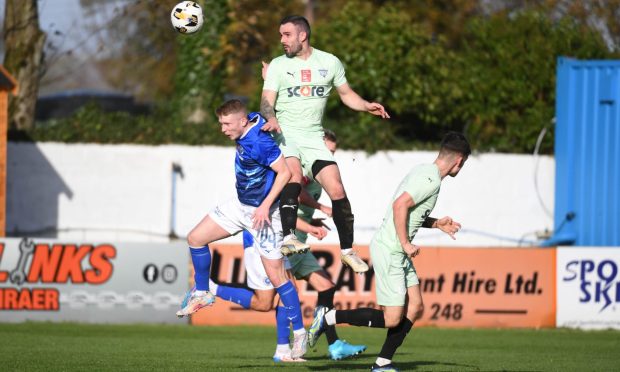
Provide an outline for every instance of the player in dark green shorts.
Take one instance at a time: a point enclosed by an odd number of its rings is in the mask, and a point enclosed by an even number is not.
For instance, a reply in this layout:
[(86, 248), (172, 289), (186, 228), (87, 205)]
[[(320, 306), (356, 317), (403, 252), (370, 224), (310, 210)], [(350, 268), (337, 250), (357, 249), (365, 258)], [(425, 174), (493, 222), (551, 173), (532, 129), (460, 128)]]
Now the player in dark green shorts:
[(381, 104), (364, 100), (347, 83), (344, 67), (337, 57), (310, 46), (310, 27), (307, 20), (300, 16), (288, 16), (281, 21), (279, 30), (285, 54), (272, 60), (266, 73), (261, 102), (261, 113), (269, 120), (262, 129), (276, 132), (275, 137), (281, 148), (292, 175), (291, 181), (283, 190), (280, 197), (280, 207), (284, 237), (283, 246), (283, 254), (309, 248), (294, 238), (294, 231), (302, 178), (305, 170), (322, 186), (332, 200), (333, 219), (338, 231), (341, 249), (341, 260), (356, 272), (364, 272), (368, 270), (367, 264), (356, 255), (352, 248), (353, 243), (354, 217), (341, 178), (338, 166), (323, 141), (322, 121), (326, 103), (332, 88), (335, 88), (344, 104), (354, 110), (368, 112), (386, 119), (390, 117)]
[(422, 315), (423, 303), (418, 279), (412, 259), (420, 253), (420, 248), (411, 243), (420, 226), (438, 228), (454, 238), (454, 234), (460, 229), (460, 225), (448, 217), (437, 220), (429, 216), (435, 205), (439, 193), (441, 181), (447, 176), (455, 177), (463, 166), (471, 152), (469, 143), (461, 133), (450, 132), (444, 137), (437, 159), (431, 164), (421, 165), (413, 168), (397, 188), (382, 224), (374, 236), (370, 246), (370, 250), (375, 276), (377, 303), (382, 309), (363, 308), (351, 310), (328, 310), (324, 308), (317, 308), (314, 321), (308, 332), (308, 345), (314, 344), (327, 325), (345, 323), (353, 325), (380, 328), (389, 328), (383, 347), (372, 369), (374, 371), (396, 371), (392, 363), (392, 358), (396, 350), (402, 343), (416, 320)]

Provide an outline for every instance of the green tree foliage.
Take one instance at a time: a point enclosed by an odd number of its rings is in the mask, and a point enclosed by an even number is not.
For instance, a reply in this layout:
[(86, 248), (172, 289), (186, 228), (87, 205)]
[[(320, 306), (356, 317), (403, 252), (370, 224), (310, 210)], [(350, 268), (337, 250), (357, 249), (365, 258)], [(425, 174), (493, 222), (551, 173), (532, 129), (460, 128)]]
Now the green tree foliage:
[(39, 126), (28, 133), (26, 138), (22, 137), (17, 138), (38, 141), (49, 141), (71, 143), (86, 142), (90, 143), (111, 144), (126, 143), (155, 145), (177, 143), (196, 145), (214, 144), (221, 145), (230, 145), (230, 141), (220, 133), (219, 129), (213, 125), (185, 125), (182, 120), (175, 120), (176, 115), (167, 107), (163, 106), (157, 109), (152, 115), (140, 116), (134, 116), (124, 112), (105, 113), (97, 104), (91, 103), (81, 108), (69, 118), (52, 120), (43, 126)]
[(436, 141), (446, 130), (457, 129), (464, 119), (462, 105), (466, 94), (459, 85), (461, 60), (447, 48), (443, 38), (434, 37), (429, 29), (413, 22), (409, 13), (402, 11), (401, 7), (388, 4), (378, 8), (362, 1), (348, 3), (336, 17), (316, 28), (314, 35), (316, 47), (337, 54), (345, 66), (349, 83), (362, 97), (383, 103), (393, 118), (385, 121), (366, 114), (354, 113), (336, 100), (331, 100), (327, 115), (328, 125), (340, 135), (344, 147), (361, 148), (371, 151), (386, 148), (410, 148), (413, 141)]
[(594, 30), (600, 33), (609, 47), (616, 52), (620, 50), (620, 22), (618, 22), (620, 15), (620, 0), (600, 0), (578, 1), (554, 0), (546, 0), (539, 6), (535, 8), (546, 13), (545, 14), (553, 19), (559, 16), (573, 19), (577, 22)]
[(197, 124), (206, 122), (223, 98), (224, 92), (223, 88), (227, 75), (225, 68), (227, 61), (224, 54), (217, 52), (221, 49), (220, 37), (227, 24), (227, 14), (228, 9), (226, 0), (208, 0), (200, 2), (204, 10), (204, 25), (199, 32), (188, 35), (179, 35), (177, 39), (179, 47), (177, 55), (177, 65), (175, 74), (174, 107), (173, 111), (177, 113), (177, 119), (182, 123), (192, 123)]
[[(619, 58), (618, 53), (610, 51), (617, 45), (618, 25), (612, 22), (620, 1), (610, 0), (608, 9), (599, 2), (568, 2), (556, 0), (483, 2), (478, 0), (432, 1), (333, 0), (311, 2), (316, 5), (311, 44), (339, 57), (345, 66), (349, 83), (362, 97), (384, 103), (393, 118), (384, 121), (366, 113), (357, 113), (344, 106), (334, 93), (329, 101), (324, 124), (339, 135), (343, 147), (367, 150), (424, 148), (434, 146), (447, 130), (464, 131), (479, 151), (531, 152), (541, 129), (549, 124), (555, 113), (555, 66), (558, 55), (590, 60)], [(305, 10), (303, 1), (273, 0), (268, 8), (259, 0), (201, 0), (206, 18), (200, 33), (186, 36), (154, 29), (152, 33), (132, 34), (134, 50), (146, 50), (152, 47), (153, 60), (126, 59), (130, 66), (119, 78), (132, 69), (162, 82), (144, 85), (161, 93), (167, 103), (158, 105), (153, 116), (144, 118), (110, 117), (93, 108), (82, 110), (75, 117), (36, 129), (31, 136), (36, 139), (71, 141), (159, 143), (224, 143), (212, 113), (227, 93), (249, 96), (252, 108), (256, 109), (261, 86), (260, 61), (282, 54), (278, 32), (279, 19), (286, 14), (301, 13)], [(153, 9), (136, 10), (150, 2), (129, 3), (146, 27), (168, 28), (169, 4), (155, 0)], [(553, 141), (548, 136), (541, 150), (551, 152)], [(140, 37), (160, 40), (137, 43)], [(161, 56), (162, 66), (155, 62)]]
[[(509, 15), (497, 14), (489, 18), (475, 18), (469, 24), (463, 37), (466, 41), (459, 55), (464, 59), (461, 87), (469, 93), (469, 99), (464, 104), (467, 119), (463, 127), (478, 149), (506, 152), (529, 152), (533, 149), (537, 135), (555, 116), (555, 91), (556, 57), (567, 56), (583, 59), (613, 58), (599, 34), (568, 18), (563, 18), (555, 22), (535, 10)], [(544, 151), (551, 150), (552, 141), (545, 141)]]
[(273, 47), (279, 45), (279, 23), (284, 14), (300, 14), (304, 6), (300, 1), (280, 0), (271, 0), (268, 7), (263, 0), (240, 0), (236, 1), (229, 1), (227, 17), (228, 21), (224, 30), (220, 36), (221, 46), (219, 53), (225, 57), (227, 61), (225, 68), (227, 76), (226, 87), (228, 91), (240, 95), (249, 96), (254, 103), (261, 96), (256, 94), (257, 88), (262, 86), (262, 80), (259, 75), (262, 67), (260, 62), (269, 60), (270, 53)]
[[(467, 133), (477, 149), (485, 151), (518, 152), (532, 152), (538, 134), (555, 116), (555, 66), (558, 55), (585, 59), (618, 58), (617, 54), (610, 53), (599, 33), (567, 17), (555, 21), (536, 11), (498, 12), (491, 16), (477, 16), (469, 19), (460, 37), (459, 47), (453, 49), (443, 37), (413, 21), (410, 14), (398, 5), (388, 4), (378, 7), (366, 2), (348, 2), (338, 15), (317, 27), (314, 35), (317, 47), (336, 53), (345, 65), (349, 82), (363, 97), (385, 103), (393, 118), (387, 123), (363, 114), (355, 114), (335, 100), (330, 102), (327, 125), (331, 127), (343, 138), (344, 146), (369, 150), (423, 146), (425, 142), (436, 143), (446, 130), (459, 130)], [(546, 141), (542, 151), (550, 151), (553, 141)]]
[[(176, 40), (178, 35), (171, 26), (169, 16), (173, 3), (166, 0), (134, 1), (112, 4), (106, 0), (79, 0), (89, 21), (89, 33), (97, 38), (101, 48), (100, 57), (96, 59), (97, 68), (111, 86), (122, 92), (131, 92), (141, 100), (150, 101), (166, 100), (173, 94), (174, 86), (173, 82), (178, 46)], [(80, 53), (77, 49), (73, 54)]]

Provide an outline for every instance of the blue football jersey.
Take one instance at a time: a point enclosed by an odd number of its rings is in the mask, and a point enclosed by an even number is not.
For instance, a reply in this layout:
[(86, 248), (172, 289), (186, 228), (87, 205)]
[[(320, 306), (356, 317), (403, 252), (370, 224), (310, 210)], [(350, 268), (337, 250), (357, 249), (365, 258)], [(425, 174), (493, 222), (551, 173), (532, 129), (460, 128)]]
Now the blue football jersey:
[(278, 146), (268, 132), (259, 130), (267, 122), (259, 113), (253, 112), (248, 115), (250, 123), (250, 129), (240, 138), (236, 141), (237, 143), (235, 163), (236, 183), (237, 194), (240, 202), (247, 205), (258, 207), (269, 193), (273, 184), (276, 174), (270, 167), (282, 155)]

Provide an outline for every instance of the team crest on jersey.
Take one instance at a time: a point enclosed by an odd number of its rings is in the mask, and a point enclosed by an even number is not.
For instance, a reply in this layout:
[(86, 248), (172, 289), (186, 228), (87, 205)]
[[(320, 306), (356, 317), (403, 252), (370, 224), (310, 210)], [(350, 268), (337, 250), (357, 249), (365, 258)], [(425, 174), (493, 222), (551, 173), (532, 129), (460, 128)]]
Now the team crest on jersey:
[(301, 70), (302, 83), (303, 82), (311, 82), (311, 70), (307, 69), (305, 70)]
[(324, 79), (327, 75), (328, 71), (327, 69), (319, 69), (318, 71), (321, 77), (322, 76)]

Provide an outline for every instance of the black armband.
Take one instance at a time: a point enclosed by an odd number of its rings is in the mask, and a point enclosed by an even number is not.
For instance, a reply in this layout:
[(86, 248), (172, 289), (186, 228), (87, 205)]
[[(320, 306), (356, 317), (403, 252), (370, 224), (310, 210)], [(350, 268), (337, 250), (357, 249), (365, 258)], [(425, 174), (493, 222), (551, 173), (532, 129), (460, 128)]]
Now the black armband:
[(422, 227), (427, 228), (433, 228), (433, 224), (438, 220), (436, 218), (428, 217), (426, 217), (426, 218), (422, 224)]

